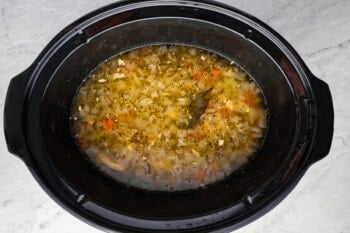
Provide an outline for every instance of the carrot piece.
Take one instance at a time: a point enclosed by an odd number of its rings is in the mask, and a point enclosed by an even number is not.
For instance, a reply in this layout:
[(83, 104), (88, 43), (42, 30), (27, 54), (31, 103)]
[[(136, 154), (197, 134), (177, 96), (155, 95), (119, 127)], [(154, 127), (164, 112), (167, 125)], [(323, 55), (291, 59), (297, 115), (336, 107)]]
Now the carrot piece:
[(219, 76), (221, 73), (222, 72), (218, 69), (214, 68), (211, 70), (211, 73), (215, 76)]
[(199, 80), (202, 78), (202, 73), (199, 71), (198, 71), (193, 75), (194, 79)]
[(77, 138), (79, 145), (82, 147), (86, 147), (84, 146), (88, 144), (88, 142), (85, 138), (81, 137), (79, 137)]
[(203, 183), (204, 182), (205, 174), (204, 170), (200, 170), (197, 174), (196, 178), (198, 181)]
[(111, 130), (113, 127), (113, 121), (109, 119), (103, 119), (102, 122), (102, 127), (106, 130)]
[(204, 135), (198, 132), (193, 132), (195, 133), (191, 133), (190, 136), (191, 136), (197, 140), (201, 140), (204, 136)]
[(124, 121), (128, 122), (132, 120), (136, 115), (136, 112), (134, 110), (130, 110), (128, 113), (120, 114), (120, 118)]
[(188, 68), (193, 66), (193, 63), (191, 62), (187, 62), (186, 67), (188, 67)]
[(228, 108), (222, 108), (219, 112), (218, 110), (219, 113), (226, 117), (230, 115), (231, 115), (232, 111)]
[(254, 97), (251, 92), (246, 91), (243, 93), (244, 97), (244, 102), (250, 106), (250, 107), (254, 107), (255, 105)]

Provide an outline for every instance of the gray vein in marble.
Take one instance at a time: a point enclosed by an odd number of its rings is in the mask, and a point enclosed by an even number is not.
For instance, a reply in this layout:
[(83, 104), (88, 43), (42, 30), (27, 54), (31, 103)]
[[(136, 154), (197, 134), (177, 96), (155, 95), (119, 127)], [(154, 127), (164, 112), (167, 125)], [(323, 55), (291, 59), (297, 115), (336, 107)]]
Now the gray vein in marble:
[(342, 146), (347, 146), (348, 144), (348, 140), (345, 140), (344, 137), (338, 136), (337, 135), (334, 139), (335, 141), (338, 140), (341, 142)]
[(310, 58), (309, 61), (316, 59), (318, 59), (326, 55), (330, 55), (338, 51), (346, 46), (348, 46), (350, 43), (350, 39), (346, 39), (348, 40), (339, 43), (335, 45), (327, 47), (324, 47), (311, 53), (305, 55)]
[(4, 28), (0, 31), (2, 31), (2, 35), (1, 33), (0, 38), (3, 37), (7, 39), (10, 39), (8, 35), (8, 23), (6, 19), (5, 10), (2, 6), (0, 9), (0, 11), (1, 21), (0, 21)]
[(5, 207), (7, 207), (12, 201), (13, 203), (13, 199), (8, 199), (0, 203), (0, 206)]
[(271, 16), (266, 19), (265, 21), (267, 24), (271, 24), (270, 23), (275, 21), (285, 13), (285, 11), (292, 7), (293, 8), (297, 8), (294, 1), (288, 1), (290, 2), (285, 2), (287, 3), (279, 7), (282, 8)]

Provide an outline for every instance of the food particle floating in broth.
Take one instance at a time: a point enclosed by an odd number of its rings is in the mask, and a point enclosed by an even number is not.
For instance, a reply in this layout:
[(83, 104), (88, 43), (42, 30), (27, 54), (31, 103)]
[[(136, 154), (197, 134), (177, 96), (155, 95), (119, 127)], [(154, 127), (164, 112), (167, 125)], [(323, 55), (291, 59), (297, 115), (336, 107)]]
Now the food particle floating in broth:
[(96, 68), (78, 90), (73, 102), (71, 116), (72, 121), (71, 128), (80, 149), (85, 152), (93, 163), (105, 173), (120, 182), (143, 189), (159, 191), (176, 191), (193, 189), (207, 185), (223, 179), (243, 165), (261, 146), (266, 129), (266, 110), (263, 97), (258, 87), (244, 70), (228, 60), (216, 54), (197, 48), (180, 45), (163, 46), (155, 45), (136, 49), (111, 58)]

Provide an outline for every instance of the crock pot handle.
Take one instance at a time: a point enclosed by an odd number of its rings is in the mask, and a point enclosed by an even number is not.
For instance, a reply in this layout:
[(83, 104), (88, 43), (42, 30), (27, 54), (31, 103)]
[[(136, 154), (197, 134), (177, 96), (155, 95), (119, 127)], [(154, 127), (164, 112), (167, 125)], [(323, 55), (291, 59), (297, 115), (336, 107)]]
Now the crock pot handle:
[(23, 130), (23, 111), (25, 98), (26, 88), (28, 85), (28, 80), (32, 69), (28, 67), (28, 69), (18, 75), (11, 80), (8, 88), (5, 102), (4, 115), (4, 131), (8, 149), (11, 153), (15, 154), (25, 162), (27, 161), (27, 157), (28, 155), (26, 149), (26, 143)]
[(309, 161), (311, 165), (312, 164), (326, 156), (329, 152), (331, 145), (333, 135), (334, 119), (334, 115), (333, 108), (332, 99), (329, 87), (326, 83), (319, 79), (314, 76), (311, 80), (312, 85), (314, 92), (317, 110), (317, 116), (316, 135), (315, 142), (312, 154)]

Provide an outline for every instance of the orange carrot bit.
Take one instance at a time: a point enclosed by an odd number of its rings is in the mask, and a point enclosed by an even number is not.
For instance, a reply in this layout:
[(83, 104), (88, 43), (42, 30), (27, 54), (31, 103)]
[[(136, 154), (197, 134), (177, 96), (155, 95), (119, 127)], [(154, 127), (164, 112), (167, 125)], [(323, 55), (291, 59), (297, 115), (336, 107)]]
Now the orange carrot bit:
[(128, 113), (123, 113), (125, 114), (120, 114), (120, 116), (119, 116), (122, 121), (128, 121), (129, 115)]
[(205, 174), (204, 170), (200, 170), (197, 174), (196, 178), (197, 180), (198, 181), (203, 183), (204, 182)]
[(80, 146), (85, 147), (86, 144), (88, 144), (88, 142), (85, 138), (81, 137), (78, 137), (77, 139)]
[(120, 114), (120, 117), (122, 121), (124, 121), (129, 122), (135, 118), (136, 114), (137, 113), (133, 110), (130, 110), (128, 113)]
[(204, 135), (198, 132), (193, 132), (195, 133), (191, 133), (190, 136), (191, 136), (195, 139), (197, 140), (201, 140), (204, 136)]
[(111, 130), (113, 127), (113, 121), (109, 119), (106, 119), (106, 118), (102, 120), (102, 127), (106, 130)]
[(253, 96), (251, 92), (246, 91), (243, 93), (244, 97), (244, 102), (250, 106), (250, 107), (254, 107), (255, 105), (254, 97)]
[(222, 108), (219, 112), (218, 110), (219, 113), (226, 117), (231, 115), (232, 113), (232, 111), (230, 109), (226, 108)]
[(211, 73), (215, 76), (219, 76), (221, 73), (222, 72), (218, 69), (214, 68), (211, 70)]
[(193, 79), (200, 80), (202, 77), (202, 73), (200, 71), (196, 71), (198, 72), (194, 73), (193, 77), (195, 78)]
[(193, 66), (193, 63), (191, 62), (187, 62), (186, 67), (188, 67), (188, 68)]

